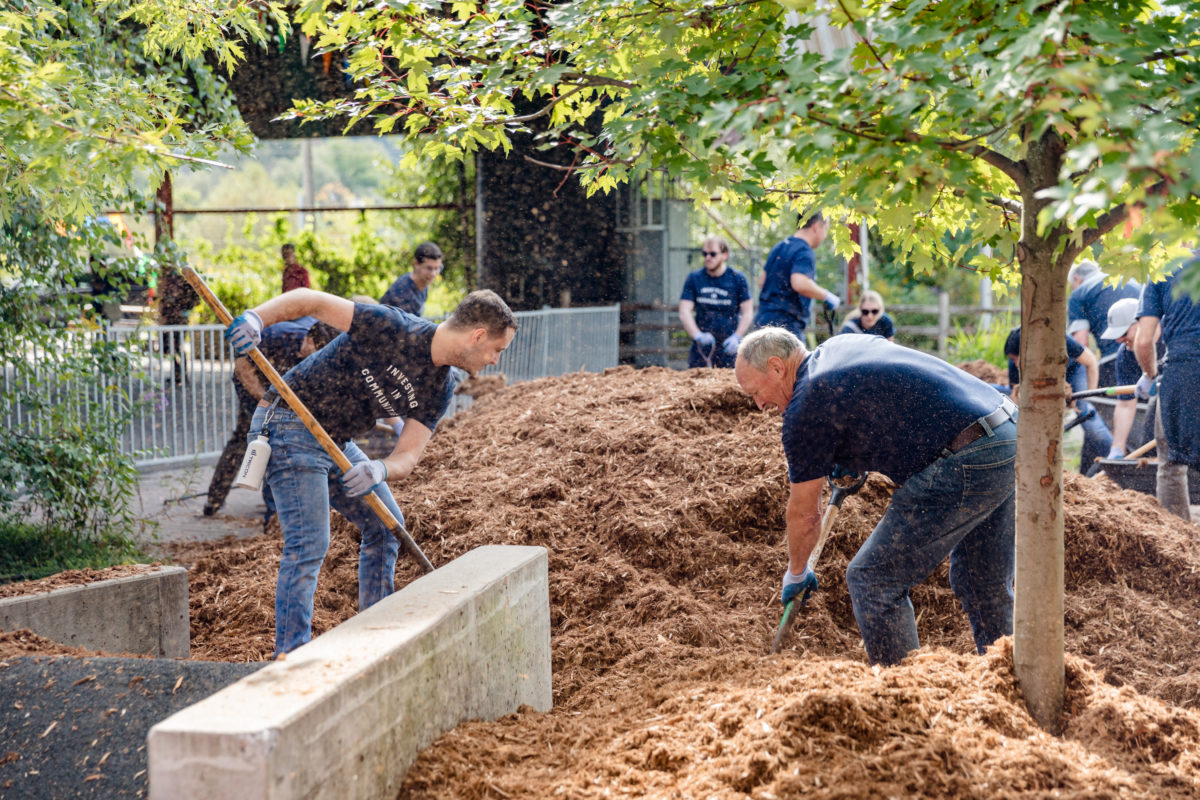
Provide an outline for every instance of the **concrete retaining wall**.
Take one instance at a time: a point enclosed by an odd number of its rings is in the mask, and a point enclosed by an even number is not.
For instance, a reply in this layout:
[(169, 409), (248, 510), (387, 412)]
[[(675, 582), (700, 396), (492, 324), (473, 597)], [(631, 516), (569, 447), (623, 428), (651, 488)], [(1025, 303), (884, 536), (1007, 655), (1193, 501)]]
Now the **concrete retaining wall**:
[(58, 589), (43, 593), (0, 600), (0, 629), (7, 631), (28, 628), (39, 635), (63, 644), (114, 653), (125, 653), (174, 658), (188, 657), (190, 650), (190, 637), (187, 570), (181, 567), (161, 567), (142, 574)]
[(186, 797), (240, 800), (318, 798), (394, 798), (407, 769), (420, 750), (460, 722), (473, 718), (494, 719), (525, 705), (545, 711), (552, 705), (547, 554), (542, 547), (481, 547), (430, 574), (258, 672), (154, 726), (148, 736), (150, 796), (162, 800)]

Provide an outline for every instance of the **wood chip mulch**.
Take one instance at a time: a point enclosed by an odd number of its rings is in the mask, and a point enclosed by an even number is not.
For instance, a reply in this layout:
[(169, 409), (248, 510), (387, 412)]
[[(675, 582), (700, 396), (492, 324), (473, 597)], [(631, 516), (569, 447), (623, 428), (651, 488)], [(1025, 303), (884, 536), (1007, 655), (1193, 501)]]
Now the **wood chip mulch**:
[[(425, 750), (409, 772), (401, 796), (455, 798), (647, 795), (653, 797), (1196, 797), (1200, 787), (1200, 529), (1165, 513), (1151, 497), (1071, 473), (1065, 480), (1067, 703), (1060, 737), (1034, 726), (1014, 682), (1011, 640), (1002, 640), (983, 657), (974, 655), (967, 623), (942, 567), (912, 594), (924, 648), (897, 668), (867, 666), (844, 584), (844, 568), (886, 508), (891, 486), (878, 476), (845, 502), (820, 568), (821, 587), (781, 656), (765, 655), (780, 613), (776, 595), (785, 560), (783, 515), (787, 485), (777, 417), (758, 412), (737, 389), (728, 370), (616, 369), (497, 387), (441, 426), (411, 481), (393, 487), (411, 532), (434, 564), (443, 564), (482, 544), (542, 545), (549, 550), (555, 709), (544, 715), (525, 710), (495, 721), (463, 724)], [(265, 537), (189, 547), (175, 557), (190, 568), (193, 658), (251, 662), (269, 657), (272, 648), (273, 596), (281, 542), (276, 527)], [(335, 515), (333, 543), (318, 585), (314, 630), (319, 634), (355, 613), (357, 540), (350, 525)], [(416, 567), (401, 556), (397, 587), (419, 576)]]

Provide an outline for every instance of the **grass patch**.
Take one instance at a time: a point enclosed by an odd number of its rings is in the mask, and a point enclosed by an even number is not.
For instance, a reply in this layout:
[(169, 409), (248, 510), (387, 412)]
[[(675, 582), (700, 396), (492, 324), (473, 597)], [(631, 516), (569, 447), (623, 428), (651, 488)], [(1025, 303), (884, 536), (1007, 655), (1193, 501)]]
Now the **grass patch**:
[(148, 562), (152, 560), (131, 541), (121, 537), (100, 537), (82, 536), (69, 531), (58, 530), (24, 522), (0, 519), (0, 583), (39, 579), (66, 570), (89, 568), (102, 568), (122, 564)]

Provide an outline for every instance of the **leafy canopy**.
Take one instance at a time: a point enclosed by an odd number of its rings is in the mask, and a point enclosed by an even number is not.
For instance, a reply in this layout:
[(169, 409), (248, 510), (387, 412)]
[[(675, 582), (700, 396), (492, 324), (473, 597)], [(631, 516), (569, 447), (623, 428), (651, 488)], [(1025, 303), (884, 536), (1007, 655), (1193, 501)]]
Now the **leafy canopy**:
[[(974, 243), (991, 245), (971, 263), (998, 276), (1011, 268), (1018, 239), (1048, 241), (1055, 259), (1070, 261), (1087, 246), (1100, 243), (1106, 259), (1126, 271), (1143, 272), (1173, 255), (1165, 246), (1192, 234), (1199, 219), (1200, 154), (1194, 146), (1200, 97), (1196, 0), (1161, 5), (1147, 0), (1053, 2), (973, 0), (822, 3), (794, 0), (795, 13), (768, 1), (580, 0), (576, 2), (355, 2), (308, 0), (296, 15), (320, 48), (346, 51), (355, 84), (354, 98), (327, 103), (297, 102), (295, 116), (371, 117), (378, 130), (420, 139), (413, 159), (460, 158), (481, 148), (509, 148), (513, 132), (535, 129), (543, 146), (570, 148), (580, 179), (595, 192), (660, 169), (669, 172), (703, 201), (715, 195), (764, 215), (815, 204), (865, 217), (922, 270), (964, 256), (946, 248), (944, 233), (974, 228)], [(848, 45), (825, 56), (806, 45), (821, 7)], [(1022, 232), (1019, 212), (1029, 205), (1030, 228)]]
[[(154, 4), (107, 0), (98, 3), (26, 0), (5, 5), (0, 12), (0, 176), (6, 191), (0, 196), (0, 221), (8, 221), (23, 208), (38, 207), (51, 219), (75, 223), (137, 187), (155, 186), (164, 170), (212, 158), (223, 146), (249, 147), (251, 139), (219, 77), (202, 61), (194, 43), (179, 54), (163, 50), (158, 43), (175, 29), (171, 20), (189, 20), (179, 4)], [(150, 32), (131, 20), (152, 5), (160, 12)], [(243, 28), (241, 37), (254, 36), (254, 28)]]

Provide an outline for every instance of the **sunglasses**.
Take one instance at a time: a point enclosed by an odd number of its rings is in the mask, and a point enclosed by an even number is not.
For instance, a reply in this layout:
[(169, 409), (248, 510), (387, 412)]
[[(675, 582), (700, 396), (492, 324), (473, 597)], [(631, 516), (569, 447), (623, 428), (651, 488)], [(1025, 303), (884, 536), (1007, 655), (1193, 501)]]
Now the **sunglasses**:
[(702, 251), (702, 256), (707, 257), (715, 257), (721, 254), (720, 252), (712, 251)]
[(881, 309), (860, 309), (861, 314), (865, 316), (866, 315), (876, 315), (881, 313)]

